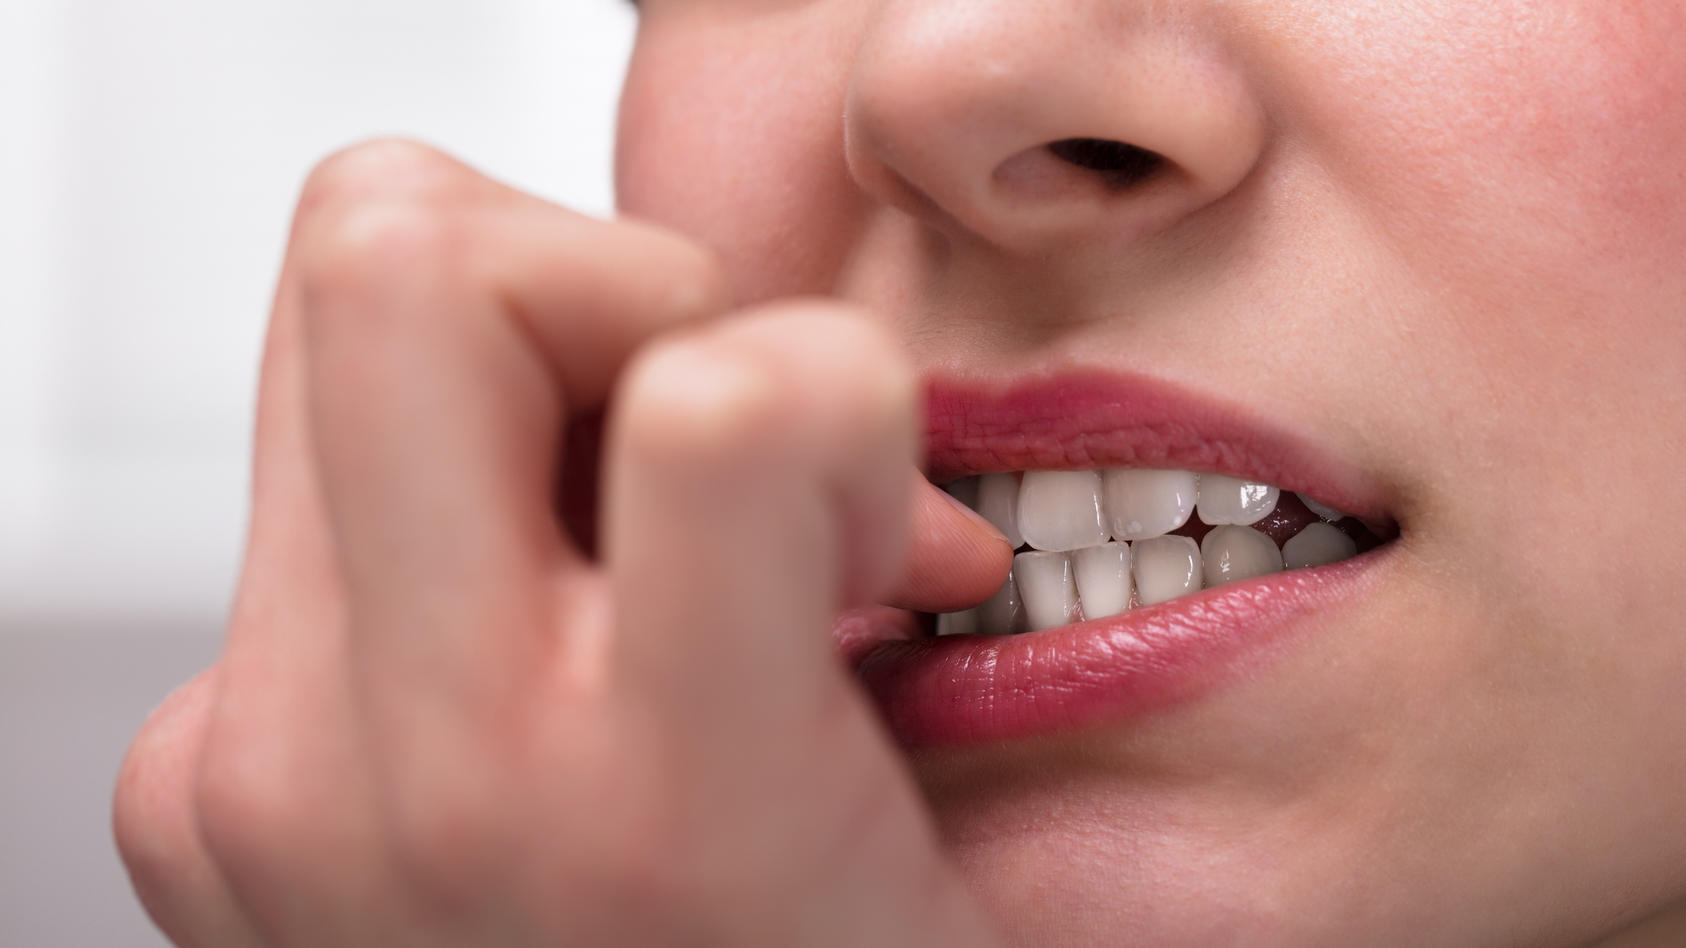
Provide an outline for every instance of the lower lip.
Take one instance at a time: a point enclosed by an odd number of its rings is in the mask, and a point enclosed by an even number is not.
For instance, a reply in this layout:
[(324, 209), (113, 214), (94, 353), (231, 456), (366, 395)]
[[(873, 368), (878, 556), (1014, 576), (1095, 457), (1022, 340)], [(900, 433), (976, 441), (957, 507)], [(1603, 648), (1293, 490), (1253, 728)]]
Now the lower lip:
[(1143, 716), (1211, 693), (1322, 627), (1330, 631), (1331, 608), (1364, 593), (1385, 560), (1391, 544), (1341, 563), (1259, 577), (1106, 618), (1023, 635), (929, 637), (883, 642), (856, 658), (856, 670), (899, 742), (910, 747), (953, 745), (1046, 735)]

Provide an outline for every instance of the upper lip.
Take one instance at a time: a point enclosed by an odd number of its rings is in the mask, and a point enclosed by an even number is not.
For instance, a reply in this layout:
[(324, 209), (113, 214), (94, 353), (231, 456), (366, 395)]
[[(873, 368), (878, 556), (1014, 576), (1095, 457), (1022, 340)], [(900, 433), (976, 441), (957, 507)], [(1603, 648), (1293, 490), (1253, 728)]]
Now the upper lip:
[[(919, 637), (909, 613), (887, 608), (863, 610), (843, 619), (836, 631), (839, 647), (873, 697), (892, 732), (909, 746), (1010, 738), (1081, 727), (1099, 720), (1143, 714), (1219, 686), (1250, 657), (1272, 654), (1302, 630), (1339, 628), (1353, 613), (1335, 607), (1362, 592), (1389, 558), (1377, 550), (1330, 566), (1274, 573), (1107, 617), (1021, 636)], [(936, 482), (987, 472), (1110, 467), (1157, 467), (1224, 473), (1299, 491), (1369, 521), (1391, 523), (1381, 480), (1285, 424), (1274, 424), (1239, 406), (1142, 375), (1088, 372), (995, 378), (927, 376), (928, 476)]]
[(1012, 378), (926, 376), (926, 476), (938, 484), (966, 475), (1004, 471), (1122, 467), (1167, 468), (1226, 474), (1298, 491), (1369, 522), (1387, 522), (1392, 516), (1382, 480), (1318, 443), (1233, 402), (1207, 396), (1158, 379), (1139, 375), (1089, 371), (1073, 374)]

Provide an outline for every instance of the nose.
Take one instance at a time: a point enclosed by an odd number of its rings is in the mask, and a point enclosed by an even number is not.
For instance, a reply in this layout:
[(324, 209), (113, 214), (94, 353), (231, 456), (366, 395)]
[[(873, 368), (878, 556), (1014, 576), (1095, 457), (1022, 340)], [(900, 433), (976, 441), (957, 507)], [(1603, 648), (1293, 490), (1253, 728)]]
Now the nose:
[(1011, 253), (1044, 252), (1081, 241), (1115, 247), (1165, 229), (1233, 191), (1257, 164), (1266, 139), (1265, 114), (1241, 71), (1223, 50), (1221, 23), (1198, 23), (1198, 3), (1169, 5), (1141, 0), (885, 0), (863, 38), (849, 78), (845, 116), (846, 155), (851, 174), (864, 191), (948, 233), (979, 238)]

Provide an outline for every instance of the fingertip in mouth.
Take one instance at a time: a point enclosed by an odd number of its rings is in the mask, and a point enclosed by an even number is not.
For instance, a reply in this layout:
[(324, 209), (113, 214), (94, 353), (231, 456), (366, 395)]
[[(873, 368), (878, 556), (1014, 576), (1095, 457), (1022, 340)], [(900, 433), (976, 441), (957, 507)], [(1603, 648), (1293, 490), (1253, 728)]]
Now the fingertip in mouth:
[(1015, 737), (1158, 708), (1221, 680), (1218, 671), (1287, 638), (1289, 630), (1314, 625), (1319, 608), (1356, 593), (1400, 532), (1374, 480), (1320, 448), (1222, 404), (1142, 379), (1083, 376), (969, 388), (933, 382), (929, 395), (929, 475), (995, 525), (1016, 548), (1012, 573), (999, 591), (973, 608), (937, 615), (867, 611), (841, 624), (840, 646), (900, 740), (910, 745)]

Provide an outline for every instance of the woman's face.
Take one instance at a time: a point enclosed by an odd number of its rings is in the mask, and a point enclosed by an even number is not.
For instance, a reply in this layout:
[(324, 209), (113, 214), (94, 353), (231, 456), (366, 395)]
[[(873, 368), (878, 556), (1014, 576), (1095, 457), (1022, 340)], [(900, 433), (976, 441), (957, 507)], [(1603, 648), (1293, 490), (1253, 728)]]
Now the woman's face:
[[(1301, 453), (1288, 466), (1400, 531), (1266, 648), (1202, 669), (1198, 688), (992, 741), (925, 741), (912, 755), (947, 844), (991, 913), (1020, 940), (1097, 943), (1571, 944), (1681, 904), (1686, 879), (1686, 540), (1660, 517), (1686, 507), (1686, 14), (1678, 0), (1422, 0), (1187, 0), (647, 0), (624, 100), (618, 169), (622, 209), (687, 231), (724, 255), (742, 299), (831, 293), (867, 302), (898, 328), (933, 384), (964, 392), (1096, 378), (1101, 392), (1174, 391)], [(1158, 155), (1141, 173), (1046, 146), (1078, 138), (1127, 143)], [(1129, 466), (1129, 445), (1100, 433), (1061, 467)], [(1027, 465), (955, 453), (942, 476)], [(1250, 473), (1219, 444), (1209, 468)], [(1181, 431), (1174, 406), (1144, 427)]]

